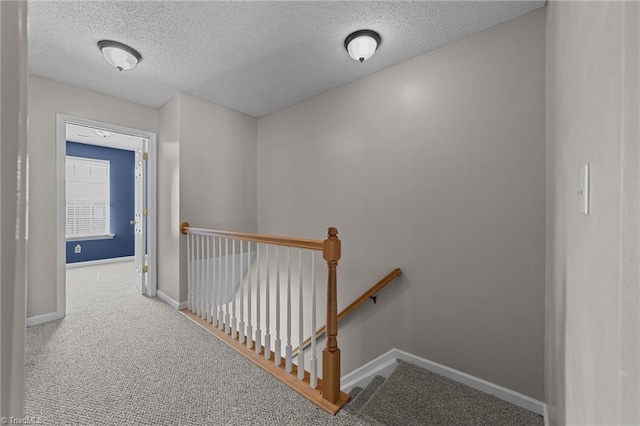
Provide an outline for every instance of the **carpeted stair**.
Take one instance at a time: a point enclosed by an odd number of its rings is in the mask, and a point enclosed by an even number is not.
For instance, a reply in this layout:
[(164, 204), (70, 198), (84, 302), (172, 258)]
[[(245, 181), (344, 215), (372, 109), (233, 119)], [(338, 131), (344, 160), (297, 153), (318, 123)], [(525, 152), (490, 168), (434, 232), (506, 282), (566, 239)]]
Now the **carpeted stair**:
[(345, 407), (349, 412), (356, 413), (360, 410), (365, 403), (370, 399), (380, 386), (385, 380), (385, 378), (381, 376), (375, 376), (375, 377), (364, 390), (357, 387), (353, 389), (350, 395), (352, 398), (348, 405)]
[(365, 389), (355, 388), (351, 391), (351, 400), (345, 409), (371, 424), (393, 426), (424, 425), (478, 426), (482, 425), (501, 426), (540, 426), (544, 424), (543, 418), (539, 415), (467, 386), (403, 361), (398, 361), (399, 365), (387, 379), (377, 375)]

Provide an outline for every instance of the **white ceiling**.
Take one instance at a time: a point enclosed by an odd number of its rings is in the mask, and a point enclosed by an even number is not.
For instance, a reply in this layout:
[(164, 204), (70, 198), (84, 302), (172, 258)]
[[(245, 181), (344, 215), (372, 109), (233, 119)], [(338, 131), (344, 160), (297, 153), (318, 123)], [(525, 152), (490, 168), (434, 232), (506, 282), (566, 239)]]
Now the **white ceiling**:
[[(174, 1), (29, 1), (29, 67), (32, 74), (157, 108), (180, 91), (256, 117), (262, 116), (485, 29), (544, 6), (544, 1), (391, 2), (325, 1), (297, 2), (265, 1), (194, 2)], [(100, 39), (112, 39), (132, 46), (142, 54), (144, 60), (132, 71), (119, 72), (104, 61), (96, 45)], [(383, 41), (377, 53), (362, 65), (351, 59), (343, 46), (345, 36), (358, 29), (373, 29), (381, 34)]]

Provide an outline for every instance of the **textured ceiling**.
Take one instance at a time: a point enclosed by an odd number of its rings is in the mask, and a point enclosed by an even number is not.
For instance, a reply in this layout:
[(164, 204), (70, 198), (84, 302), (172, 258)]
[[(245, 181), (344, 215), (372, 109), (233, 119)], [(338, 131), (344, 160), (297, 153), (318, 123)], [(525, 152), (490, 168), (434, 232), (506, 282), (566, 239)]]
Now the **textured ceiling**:
[[(30, 1), (29, 6), (29, 67), (32, 74), (153, 107), (160, 107), (176, 93), (183, 92), (256, 117), (262, 116), (500, 23), (543, 6), (545, 1), (391, 2), (343, 2), (321, 1), (310, 2), (248, 1), (214, 2), (152, 1)], [(100, 39), (111, 39), (131, 45), (142, 54), (143, 60), (133, 71), (119, 72), (104, 61), (96, 45)], [(362, 65), (351, 59), (343, 46), (344, 37), (357, 29), (373, 29), (381, 34), (383, 41), (377, 53)]]

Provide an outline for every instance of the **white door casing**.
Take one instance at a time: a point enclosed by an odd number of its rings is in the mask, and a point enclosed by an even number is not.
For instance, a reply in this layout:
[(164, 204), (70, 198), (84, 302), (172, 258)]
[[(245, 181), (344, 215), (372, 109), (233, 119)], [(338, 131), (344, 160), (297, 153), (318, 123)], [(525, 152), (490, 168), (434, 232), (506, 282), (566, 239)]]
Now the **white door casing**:
[(145, 179), (147, 171), (146, 169), (147, 155), (147, 141), (143, 140), (142, 145), (136, 153), (135, 172), (135, 216), (133, 220), (135, 245), (134, 254), (134, 262), (137, 275), (136, 278), (136, 288), (143, 294), (148, 294), (145, 283), (145, 278), (149, 268), (146, 264), (146, 237), (147, 217), (146, 194), (146, 184)]
[[(142, 236), (146, 233), (147, 243), (147, 270), (145, 284), (140, 287), (148, 297), (155, 297), (157, 289), (156, 269), (157, 253), (156, 242), (157, 214), (155, 210), (157, 189), (156, 144), (156, 134), (152, 132), (76, 117), (58, 113), (56, 117), (56, 199), (57, 203), (56, 216), (57, 241), (56, 246), (57, 259), (56, 284), (56, 318), (51, 319), (60, 319), (66, 315), (66, 249), (65, 218), (66, 214), (65, 203), (66, 197), (65, 178), (66, 136), (66, 124), (73, 124), (139, 137), (147, 141), (147, 160), (145, 165), (147, 169), (146, 202), (147, 216), (145, 217), (146, 225)], [(146, 251), (143, 246), (142, 252)]]

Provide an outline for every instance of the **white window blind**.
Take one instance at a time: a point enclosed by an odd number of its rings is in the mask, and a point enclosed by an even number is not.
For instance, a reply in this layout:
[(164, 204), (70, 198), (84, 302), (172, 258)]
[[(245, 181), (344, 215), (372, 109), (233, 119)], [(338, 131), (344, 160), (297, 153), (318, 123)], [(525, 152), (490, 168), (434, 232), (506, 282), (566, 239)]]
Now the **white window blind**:
[(103, 160), (66, 156), (66, 238), (80, 237), (105, 236), (110, 234), (110, 161)]

